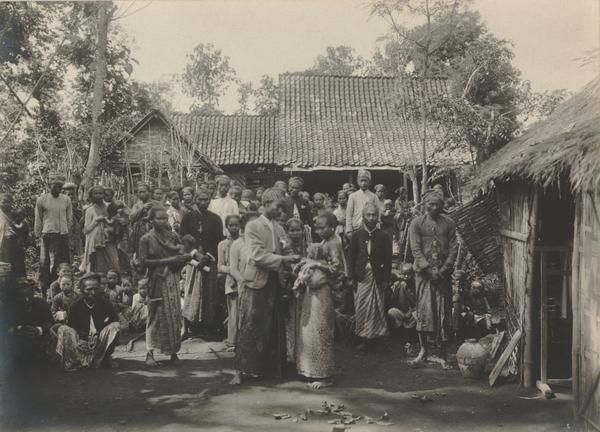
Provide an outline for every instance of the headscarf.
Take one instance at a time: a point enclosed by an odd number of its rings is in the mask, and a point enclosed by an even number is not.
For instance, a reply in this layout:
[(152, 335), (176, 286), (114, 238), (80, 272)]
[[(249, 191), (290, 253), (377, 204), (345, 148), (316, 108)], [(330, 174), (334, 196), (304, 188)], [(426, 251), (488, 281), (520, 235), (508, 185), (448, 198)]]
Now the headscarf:
[(226, 175), (221, 175), (217, 177), (216, 182), (218, 184), (222, 184), (224, 183), (230, 185), (231, 181), (231, 179)]
[(359, 181), (364, 178), (365, 178), (370, 181), (371, 181), (371, 174), (369, 171), (365, 170), (359, 170), (358, 173), (357, 177), (357, 181)]
[(292, 177), (289, 179), (288, 184), (290, 187), (295, 186), (301, 188), (304, 186), (304, 180), (300, 177), (295, 176), (297, 177)]
[(267, 203), (268, 203), (279, 200), (283, 200), (284, 196), (282, 192), (278, 189), (274, 187), (268, 189), (263, 192), (262, 197), (262, 203), (264, 207)]
[(428, 203), (438, 201), (443, 203), (444, 201), (444, 197), (442, 192), (437, 189), (433, 188), (435, 189), (431, 189), (427, 190), (423, 196), (423, 202)]
[(75, 183), (71, 182), (68, 182), (63, 184), (63, 190), (75, 190), (77, 189), (77, 185)]
[(65, 176), (57, 172), (54, 172), (49, 175), (49, 183), (50, 185), (60, 183), (60, 184), (64, 184), (66, 179)]

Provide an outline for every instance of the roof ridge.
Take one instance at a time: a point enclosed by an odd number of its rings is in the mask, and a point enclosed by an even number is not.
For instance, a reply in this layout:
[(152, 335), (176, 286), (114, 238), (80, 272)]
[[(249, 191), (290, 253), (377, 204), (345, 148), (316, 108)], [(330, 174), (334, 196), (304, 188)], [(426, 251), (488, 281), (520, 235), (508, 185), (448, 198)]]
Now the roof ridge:
[[(291, 77), (304, 77), (317, 78), (338, 78), (359, 79), (363, 79), (365, 80), (370, 79), (374, 80), (377, 79), (385, 80), (387, 79), (391, 80), (398, 79), (396, 80), (408, 79), (415, 80), (420, 79), (420, 77), (407, 75), (398, 76), (384, 75), (351, 75), (323, 74), (316, 73), (298, 72), (287, 72), (279, 74), (280, 77), (288, 76)], [(425, 79), (434, 81), (432, 80), (448, 81), (450, 77), (444, 76), (438, 76), (434, 77), (430, 77)]]
[(211, 114), (193, 113), (177, 113), (172, 116), (181, 116), (211, 118), (209, 117), (220, 118), (226, 117), (237, 118), (277, 118), (277, 115), (271, 115), (249, 114)]

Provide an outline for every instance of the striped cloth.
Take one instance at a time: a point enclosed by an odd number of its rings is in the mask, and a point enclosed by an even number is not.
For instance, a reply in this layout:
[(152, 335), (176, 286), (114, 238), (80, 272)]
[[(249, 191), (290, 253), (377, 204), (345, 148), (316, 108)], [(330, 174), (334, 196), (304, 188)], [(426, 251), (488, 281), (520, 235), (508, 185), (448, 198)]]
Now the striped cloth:
[(385, 336), (388, 334), (384, 302), (383, 287), (378, 286), (376, 282), (369, 263), (366, 268), (364, 279), (358, 282), (355, 297), (355, 332), (358, 337), (369, 339)]
[(155, 285), (155, 292), (158, 292), (160, 298), (150, 299), (148, 306), (148, 312), (146, 332), (146, 340), (147, 350), (151, 350), (158, 349), (164, 354), (168, 355), (175, 354), (179, 351), (181, 344), (181, 328), (182, 320), (180, 300), (178, 283), (179, 279), (177, 274), (169, 270), (163, 278), (160, 278), (155, 275), (151, 277), (149, 284)]

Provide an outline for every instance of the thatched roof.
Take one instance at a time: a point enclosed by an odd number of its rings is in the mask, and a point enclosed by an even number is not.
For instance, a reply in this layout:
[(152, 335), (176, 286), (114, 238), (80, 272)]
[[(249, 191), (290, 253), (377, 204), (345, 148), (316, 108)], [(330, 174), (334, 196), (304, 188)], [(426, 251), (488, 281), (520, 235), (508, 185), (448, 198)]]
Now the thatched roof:
[(478, 173), (472, 184), (476, 188), (485, 188), (491, 180), (502, 181), (519, 178), (536, 183), (544, 187), (557, 182), (562, 178), (568, 178), (574, 190), (591, 190), (600, 188), (600, 78), (596, 78), (575, 95), (560, 105), (556, 109), (548, 118), (533, 125), (521, 136), (512, 141), (497, 152), (477, 169)]

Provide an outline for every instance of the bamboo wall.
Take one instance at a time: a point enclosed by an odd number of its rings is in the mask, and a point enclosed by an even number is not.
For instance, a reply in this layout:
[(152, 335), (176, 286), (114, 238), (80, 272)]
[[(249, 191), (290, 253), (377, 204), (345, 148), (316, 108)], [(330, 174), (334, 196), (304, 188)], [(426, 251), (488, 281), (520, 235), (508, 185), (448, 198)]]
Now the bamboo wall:
[[(534, 195), (533, 188), (524, 183), (516, 182), (499, 185), (496, 193), (499, 212), (499, 242), (500, 252), (503, 258), (503, 271), (505, 290), (505, 305), (508, 331), (511, 336), (518, 329), (525, 332), (527, 297), (527, 292), (526, 288), (533, 271), (533, 258), (528, 246), (536, 212), (533, 211)], [(513, 366), (519, 364), (525, 341), (522, 337), (520, 350), (513, 355)]]
[(577, 199), (576, 206), (572, 285), (573, 311), (574, 320), (573, 327), (573, 390), (577, 412), (582, 411), (582, 417), (588, 429), (595, 429), (600, 431), (600, 389), (598, 383), (600, 372), (600, 191), (593, 193), (581, 193)]

